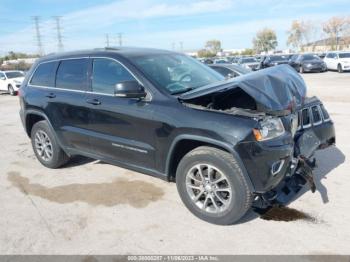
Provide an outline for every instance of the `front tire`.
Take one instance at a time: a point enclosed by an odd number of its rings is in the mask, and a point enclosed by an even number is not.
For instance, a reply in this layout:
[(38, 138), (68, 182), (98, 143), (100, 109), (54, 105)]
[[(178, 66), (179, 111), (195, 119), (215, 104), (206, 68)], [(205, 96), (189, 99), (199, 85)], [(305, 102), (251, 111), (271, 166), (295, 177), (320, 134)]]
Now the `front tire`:
[(338, 73), (343, 73), (343, 69), (341, 64), (338, 64), (337, 69)]
[(176, 174), (176, 183), (179, 194), (183, 202), (190, 211), (196, 216), (206, 221), (214, 224), (225, 225), (233, 224), (243, 217), (251, 206), (252, 200), (252, 194), (249, 189), (248, 184), (239, 165), (237, 160), (230, 153), (211, 147), (203, 146), (195, 149), (186, 154), (179, 163)]
[(40, 121), (34, 124), (31, 132), (31, 136), (32, 146), (35, 154), (37, 158), (45, 167), (52, 168), (58, 168), (65, 164), (69, 159), (69, 158), (59, 145), (56, 138), (48, 124), (46, 120)]
[(299, 71), (301, 74), (304, 73), (304, 69), (302, 65), (301, 66), (300, 64)]
[(15, 93), (13, 86), (11, 85), (8, 86), (8, 91), (11, 96), (15, 96), (16, 95), (16, 91)]

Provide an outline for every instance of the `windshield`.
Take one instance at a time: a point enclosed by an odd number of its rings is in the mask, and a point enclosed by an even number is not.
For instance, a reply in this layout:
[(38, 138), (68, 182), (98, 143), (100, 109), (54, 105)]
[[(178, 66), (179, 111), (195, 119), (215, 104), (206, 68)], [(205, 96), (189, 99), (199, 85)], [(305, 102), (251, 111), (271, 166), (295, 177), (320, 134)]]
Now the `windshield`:
[(281, 56), (271, 56), (270, 59), (272, 61), (287, 61), (289, 58), (289, 56), (283, 56), (285, 55)]
[(339, 58), (350, 58), (350, 53), (339, 53)]
[(6, 75), (8, 79), (10, 79), (20, 77), (24, 77), (24, 74), (22, 72), (18, 71), (14, 72), (6, 72)]
[(225, 79), (226, 78), (207, 66), (187, 56), (179, 54), (173, 54), (161, 54), (130, 57), (130, 59), (140, 70), (144, 72), (149, 79), (160, 87), (165, 89), (172, 94), (176, 94), (183, 93), (187, 91)]
[(309, 55), (303, 55), (303, 58), (301, 59), (306, 60), (320, 60), (320, 59), (317, 55), (313, 55), (311, 54)]
[(242, 58), (241, 62), (244, 63), (254, 63), (258, 61), (254, 58)]

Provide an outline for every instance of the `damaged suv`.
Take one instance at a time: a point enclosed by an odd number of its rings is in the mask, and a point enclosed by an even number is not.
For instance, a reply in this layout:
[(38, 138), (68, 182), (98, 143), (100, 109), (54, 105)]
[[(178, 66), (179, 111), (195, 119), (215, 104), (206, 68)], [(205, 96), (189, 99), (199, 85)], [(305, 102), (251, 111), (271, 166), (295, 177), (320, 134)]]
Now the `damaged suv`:
[(333, 124), (325, 108), (317, 98), (306, 99), (306, 88), (303, 80), (290, 66), (284, 65), (262, 70), (228, 80), (207, 66), (185, 55), (169, 51), (135, 48), (100, 49), (52, 55), (39, 59), (33, 66), (25, 79), (20, 92), (21, 118), (27, 134), (31, 139), (34, 152), (38, 160), (46, 167), (57, 168), (65, 164), (71, 156), (82, 155), (171, 181), (176, 181), (180, 197), (189, 210), (198, 217), (214, 224), (231, 224), (237, 222), (251, 207), (260, 208), (284, 202), (307, 182), (315, 189), (312, 178), (313, 152), (317, 149), (326, 147), (335, 143), (335, 134)]

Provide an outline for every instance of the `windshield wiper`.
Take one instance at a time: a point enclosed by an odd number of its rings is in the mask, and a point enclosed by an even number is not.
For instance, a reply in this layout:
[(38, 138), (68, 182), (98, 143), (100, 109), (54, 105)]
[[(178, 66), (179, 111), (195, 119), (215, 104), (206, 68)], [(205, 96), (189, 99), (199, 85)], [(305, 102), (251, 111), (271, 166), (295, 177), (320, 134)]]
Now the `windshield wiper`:
[(193, 87), (190, 87), (183, 89), (172, 92), (171, 91), (171, 95), (174, 95), (184, 93), (190, 91), (194, 89)]

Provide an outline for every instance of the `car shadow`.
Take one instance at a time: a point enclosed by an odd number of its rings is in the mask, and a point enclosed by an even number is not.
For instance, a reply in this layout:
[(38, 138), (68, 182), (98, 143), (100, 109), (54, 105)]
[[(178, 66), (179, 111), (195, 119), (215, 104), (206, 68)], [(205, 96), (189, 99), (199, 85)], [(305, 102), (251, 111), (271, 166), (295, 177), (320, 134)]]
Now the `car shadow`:
[[(316, 160), (317, 165), (313, 172), (314, 176), (314, 181), (316, 185), (316, 193), (320, 194), (323, 204), (327, 204), (330, 200), (328, 195), (328, 191), (326, 187), (322, 182), (322, 180), (327, 179), (327, 175), (333, 170), (345, 162), (345, 156), (336, 146), (332, 146), (325, 149), (316, 151), (315, 154)], [(255, 219), (261, 216), (261, 215), (257, 213), (251, 208), (247, 213), (238, 223), (238, 224), (247, 222)], [(291, 203), (299, 198), (304, 194), (310, 190), (308, 184), (305, 184), (303, 188), (288, 202), (286, 206), (287, 206)]]
[(73, 156), (64, 167), (66, 168), (79, 166), (84, 165), (95, 161), (97, 161), (91, 158), (86, 157), (78, 155), (77, 156)]

